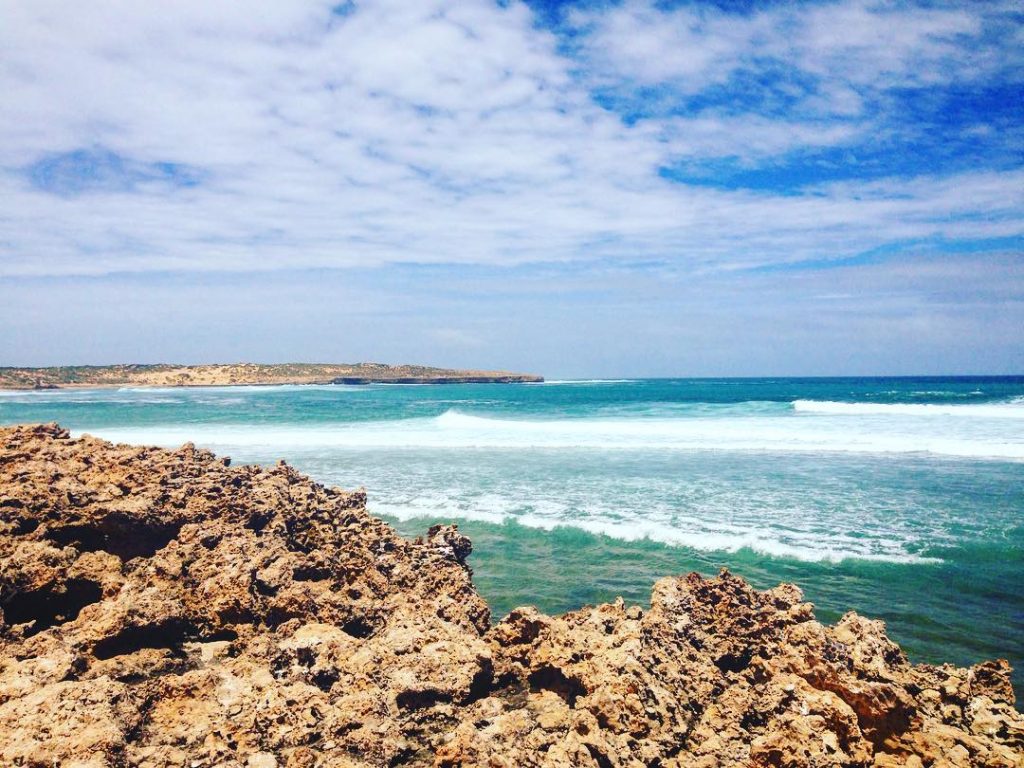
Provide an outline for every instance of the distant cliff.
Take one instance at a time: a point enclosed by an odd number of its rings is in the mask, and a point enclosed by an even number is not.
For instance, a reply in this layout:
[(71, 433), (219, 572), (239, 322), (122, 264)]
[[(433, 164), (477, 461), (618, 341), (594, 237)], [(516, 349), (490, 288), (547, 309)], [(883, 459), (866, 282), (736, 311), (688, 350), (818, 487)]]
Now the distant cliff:
[(175, 364), (87, 366), (70, 366), (39, 368), (0, 368), (0, 389), (45, 389), (75, 387), (138, 386), (219, 386), (273, 384), (359, 384), (382, 383), (421, 384), (452, 383), (508, 383), (541, 382), (544, 377), (503, 371), (460, 370), (411, 365), (394, 366), (377, 363), (337, 364), (263, 364), (240, 363), (184, 366)]

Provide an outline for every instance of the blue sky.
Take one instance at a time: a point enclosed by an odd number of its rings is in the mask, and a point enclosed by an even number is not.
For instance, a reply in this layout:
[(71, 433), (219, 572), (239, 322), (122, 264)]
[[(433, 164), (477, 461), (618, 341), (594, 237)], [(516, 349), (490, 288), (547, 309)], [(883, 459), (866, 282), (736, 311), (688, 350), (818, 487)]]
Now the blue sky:
[(480, 0), (236, 3), (186, 0), (158, 14), (144, 4), (0, 1), (0, 90), (0, 364), (261, 360), (374, 360), (525, 369), (559, 376), (1024, 372), (1024, 13), (1017, 2), (531, 2)]

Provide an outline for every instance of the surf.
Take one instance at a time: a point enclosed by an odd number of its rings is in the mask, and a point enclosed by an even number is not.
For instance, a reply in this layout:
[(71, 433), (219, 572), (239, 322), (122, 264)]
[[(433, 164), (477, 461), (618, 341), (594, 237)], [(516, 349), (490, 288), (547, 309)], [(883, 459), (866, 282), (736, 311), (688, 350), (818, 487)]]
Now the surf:
[(895, 543), (882, 547), (878, 541), (856, 542), (841, 535), (792, 537), (788, 540), (769, 527), (724, 528), (699, 530), (689, 525), (636, 517), (626, 520), (614, 520), (599, 514), (578, 513), (574, 516), (566, 515), (562, 509), (543, 509), (538, 512), (513, 512), (498, 500), (481, 502), (459, 503), (458, 499), (443, 497), (432, 501), (423, 499), (403, 502), (370, 501), (369, 508), (375, 513), (399, 520), (454, 518), (496, 525), (513, 524), (544, 531), (571, 529), (624, 542), (650, 542), (704, 552), (737, 553), (746, 552), (778, 559), (787, 559), (810, 563), (837, 563), (854, 560), (859, 561), (900, 564), (939, 564), (943, 559), (906, 552)]
[[(762, 413), (701, 418), (656, 416), (517, 419), (477, 415), (451, 408), (436, 416), (407, 419), (303, 424), (202, 424), (113, 427), (90, 430), (94, 435), (119, 442), (137, 442), (171, 446), (189, 441), (221, 450), (261, 447), (284, 450), (462, 449), (628, 451), (727, 451), (785, 453), (927, 454), (980, 459), (1024, 460), (1024, 437), (1016, 427), (1005, 429), (971, 428), (931, 430), (895, 419), (883, 423), (849, 423), (848, 416), (865, 414), (841, 407), (836, 415), (829, 404), (824, 411), (795, 409), (797, 414), (818, 414), (810, 418), (784, 417)], [(871, 415), (903, 414), (887, 408)], [(874, 407), (878, 404), (838, 404)], [(904, 409), (914, 406), (898, 405), (893, 408)], [(1003, 406), (992, 406), (1003, 414)]]
[(1000, 403), (968, 404), (847, 402), (836, 401), (794, 400), (792, 409), (799, 413), (807, 413), (846, 416), (903, 416), (924, 417), (946, 416), (959, 418), (1024, 419), (1024, 400), (1017, 398)]

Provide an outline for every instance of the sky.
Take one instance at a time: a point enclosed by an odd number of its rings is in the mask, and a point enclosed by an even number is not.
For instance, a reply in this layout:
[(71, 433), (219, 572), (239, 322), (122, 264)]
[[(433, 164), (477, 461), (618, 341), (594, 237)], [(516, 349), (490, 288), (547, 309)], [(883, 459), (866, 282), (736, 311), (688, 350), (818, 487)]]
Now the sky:
[(718, 2), (455, 0), (251, 0), (183, 0), (167, 5), (115, 0), (0, 0), (0, 365), (101, 364), (119, 362), (384, 362), (532, 371), (552, 377), (1024, 373), (1024, 12), (1018, 0), (952, 2)]

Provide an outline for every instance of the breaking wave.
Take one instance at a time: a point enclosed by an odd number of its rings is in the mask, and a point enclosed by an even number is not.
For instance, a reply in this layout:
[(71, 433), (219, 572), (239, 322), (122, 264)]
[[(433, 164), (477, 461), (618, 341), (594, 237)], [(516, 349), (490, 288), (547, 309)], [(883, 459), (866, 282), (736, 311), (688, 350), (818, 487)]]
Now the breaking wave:
[(1016, 398), (1002, 403), (966, 404), (887, 403), (799, 400), (793, 401), (793, 409), (798, 412), (820, 414), (851, 416), (861, 415), (900, 416), (949, 416), (965, 418), (1024, 418), (1024, 400)]
[[(932, 454), (943, 456), (1024, 460), (1024, 436), (1014, 422), (993, 428), (988, 420), (957, 420), (965, 423), (939, 429), (914, 419), (860, 420), (846, 418), (860, 411), (843, 409), (844, 403), (825, 404), (825, 410), (815, 411), (813, 401), (798, 401), (807, 419), (760, 413), (747, 415), (733, 413), (709, 418), (676, 417), (514, 419), (483, 417), (451, 409), (435, 417), (377, 421), (300, 424), (196, 424), (98, 429), (93, 433), (110, 440), (173, 446), (189, 441), (223, 450), (258, 447), (280, 451), (302, 451), (325, 448), (348, 449), (544, 449), (728, 451)], [(1018, 406), (939, 406), (943, 408), (1022, 409)], [(897, 405), (899, 409), (932, 407)]]
[(825, 562), (834, 563), (851, 560), (912, 564), (942, 563), (941, 559), (905, 552), (896, 541), (882, 548), (877, 541), (858, 540), (836, 533), (825, 536), (781, 535), (770, 528), (711, 527), (687, 521), (681, 524), (635, 516), (631, 519), (612, 519), (599, 515), (569, 516), (540, 508), (537, 512), (513, 513), (506, 509), (507, 503), (476, 500), (471, 504), (459, 504), (448, 498), (432, 501), (424, 499), (403, 503), (374, 501), (368, 506), (373, 513), (401, 520), (424, 518), (462, 519), (498, 525), (510, 522), (530, 528), (545, 530), (568, 528), (627, 542), (648, 541), (708, 552), (738, 553), (744, 550), (771, 557), (793, 559), (805, 562)]

